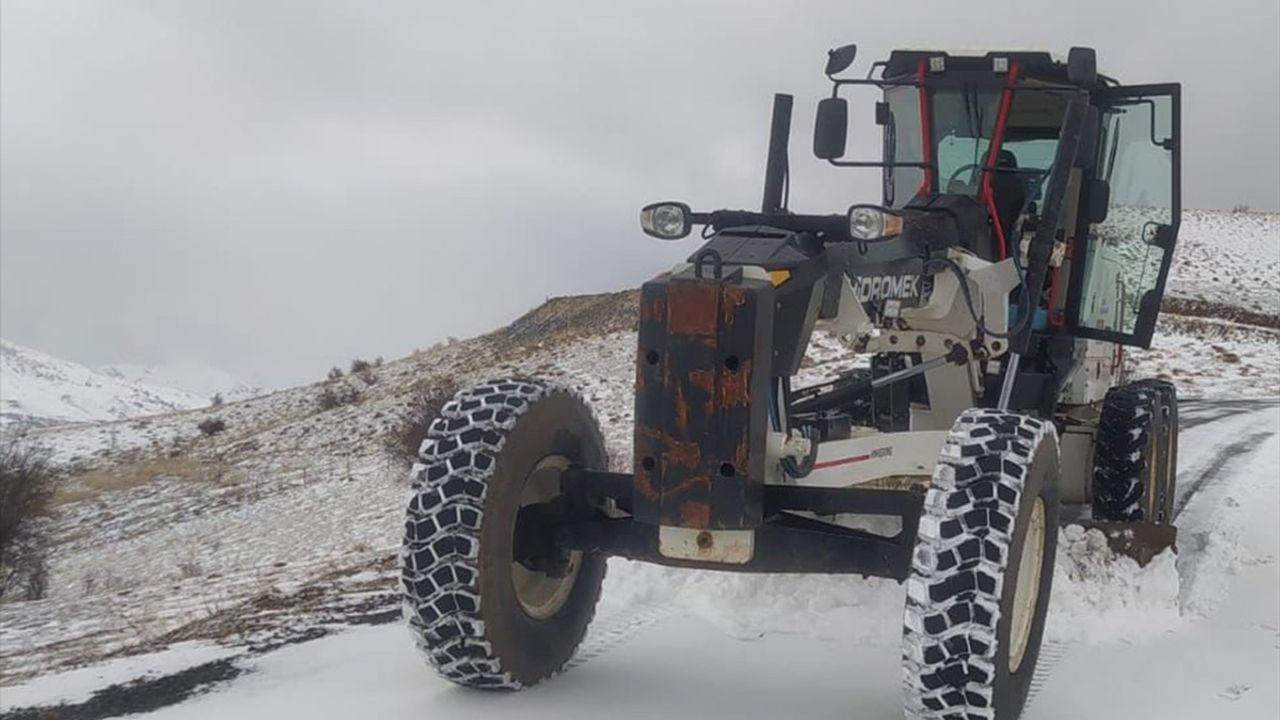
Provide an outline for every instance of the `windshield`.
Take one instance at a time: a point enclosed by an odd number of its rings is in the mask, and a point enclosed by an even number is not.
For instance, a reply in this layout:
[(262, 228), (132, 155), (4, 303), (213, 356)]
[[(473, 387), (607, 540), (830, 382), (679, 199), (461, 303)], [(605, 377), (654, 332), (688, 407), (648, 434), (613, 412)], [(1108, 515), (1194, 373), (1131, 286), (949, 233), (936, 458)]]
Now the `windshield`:
[[(977, 197), (996, 124), (1002, 92), (999, 88), (967, 87), (931, 91), (931, 142), (929, 157), (937, 167), (936, 181), (931, 183), (932, 191)], [(1052, 163), (1057, 143), (1057, 126), (1045, 124), (1045, 119), (1053, 116), (1055, 100), (1045, 103), (1045, 93), (1025, 92), (1014, 94), (996, 166), (1020, 172), (1001, 172), (1006, 178), (1027, 184), (1027, 201), (1037, 201), (1045, 173)], [(885, 159), (892, 162), (923, 162), (926, 158), (921, 142), (920, 93), (915, 86), (888, 87), (885, 94), (890, 116), (885, 129)], [(903, 207), (924, 188), (925, 169), (888, 166), (885, 170), (885, 204), (891, 207)]]

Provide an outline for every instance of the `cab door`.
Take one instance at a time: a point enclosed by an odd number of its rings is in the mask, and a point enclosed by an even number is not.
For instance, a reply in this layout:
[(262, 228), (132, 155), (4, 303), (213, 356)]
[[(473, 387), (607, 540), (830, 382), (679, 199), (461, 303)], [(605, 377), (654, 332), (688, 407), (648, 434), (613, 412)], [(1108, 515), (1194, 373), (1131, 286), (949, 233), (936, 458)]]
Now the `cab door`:
[(1166, 84), (1104, 88), (1095, 95), (1100, 112), (1100, 128), (1093, 171), (1095, 178), (1087, 235), (1075, 247), (1076, 258), (1083, 251), (1082, 271), (1073, 280), (1072, 300), (1068, 304), (1068, 322), (1075, 335), (1146, 348), (1150, 346), (1177, 238), (1181, 212), (1180, 183), (1180, 84)]

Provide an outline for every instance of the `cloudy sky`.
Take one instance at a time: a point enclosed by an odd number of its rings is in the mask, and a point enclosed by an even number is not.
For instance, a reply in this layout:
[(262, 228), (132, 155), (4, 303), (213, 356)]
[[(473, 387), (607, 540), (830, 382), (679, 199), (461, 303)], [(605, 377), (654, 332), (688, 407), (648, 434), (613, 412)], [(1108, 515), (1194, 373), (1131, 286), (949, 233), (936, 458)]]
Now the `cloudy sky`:
[[(874, 173), (830, 169), (808, 155), (813, 103), (827, 91), (820, 69), (828, 46), (859, 42), (859, 68), (895, 47), (1098, 47), (1100, 69), (1129, 83), (1184, 82), (1184, 195), (1187, 206), (1280, 209), (1280, 3), (1219, 0), (1182, 11), (1167, 3), (909, 2), (421, 2), (4, 0), (0, 7), (0, 327), (5, 338), (88, 364), (201, 360), (267, 386), (309, 381), (354, 356), (397, 356), (440, 339), (489, 330), (549, 296), (630, 287), (689, 253), (692, 241), (663, 244), (638, 232), (637, 208), (652, 199), (682, 198), (701, 208), (758, 206), (771, 93), (795, 93), (793, 209), (838, 212), (856, 199), (876, 200)], [(853, 98), (862, 155), (874, 152), (870, 99)]]

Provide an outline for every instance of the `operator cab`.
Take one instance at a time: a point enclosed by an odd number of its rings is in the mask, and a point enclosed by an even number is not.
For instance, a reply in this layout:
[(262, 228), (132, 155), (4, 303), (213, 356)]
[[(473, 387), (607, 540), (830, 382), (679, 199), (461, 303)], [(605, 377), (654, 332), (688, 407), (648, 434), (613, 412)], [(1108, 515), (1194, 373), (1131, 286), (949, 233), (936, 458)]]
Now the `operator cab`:
[(1038, 209), (1055, 155), (1066, 105), (1070, 97), (1086, 95), (1090, 77), (1071, 77), (1067, 66), (1047, 53), (990, 53), (980, 56), (959, 56), (935, 52), (895, 51), (888, 60), (872, 67), (881, 75), (863, 80), (836, 80), (834, 99), (841, 101), (840, 88), (848, 84), (873, 84), (882, 87), (885, 94), (876, 115), (884, 131), (883, 206), (909, 214), (938, 207), (968, 208), (957, 238), (959, 244), (987, 261), (997, 261), (1007, 256), (1020, 219)]
[[(1054, 247), (1048, 267), (1031, 267), (1035, 333), (1061, 333), (1142, 347), (1150, 345), (1180, 217), (1179, 85), (1123, 86), (1096, 71), (1096, 54), (1089, 48), (1072, 48), (1065, 60), (1045, 52), (991, 52), (974, 56), (935, 51), (896, 51), (861, 78), (844, 77), (856, 50), (848, 46), (832, 51), (827, 68), (833, 94), (819, 103), (814, 139), (814, 154), (836, 166), (880, 168), (883, 174), (882, 212), (902, 217), (901, 232), (846, 256), (850, 276), (913, 272), (911, 258), (957, 246), (988, 262), (1023, 261), (1032, 236), (1046, 224), (1046, 209), (1050, 210)], [(845, 88), (870, 85), (884, 92), (874, 114), (883, 134), (881, 161), (844, 160), (849, 124)], [(1072, 104), (1084, 109), (1069, 158), (1059, 153)], [(1050, 190), (1055, 170), (1061, 173), (1059, 185)]]

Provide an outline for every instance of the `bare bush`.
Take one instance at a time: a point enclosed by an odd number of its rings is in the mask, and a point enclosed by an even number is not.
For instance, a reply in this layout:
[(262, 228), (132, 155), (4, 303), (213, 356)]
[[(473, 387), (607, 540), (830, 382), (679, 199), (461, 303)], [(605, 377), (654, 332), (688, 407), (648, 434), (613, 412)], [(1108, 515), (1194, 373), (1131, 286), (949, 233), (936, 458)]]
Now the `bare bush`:
[(1233, 206), (1231, 212), (1236, 213), (1247, 213), (1251, 211), (1250, 205), (1246, 204), (1238, 204)]
[(356, 358), (351, 361), (350, 370), (350, 375), (358, 378), (367, 385), (372, 385), (376, 383), (378, 378), (374, 370), (374, 368), (382, 365), (380, 358), (375, 364), (360, 358)]
[(358, 403), (361, 398), (359, 391), (345, 383), (336, 383), (325, 387), (317, 398), (317, 403), (321, 411), (329, 410), (346, 405)]
[(217, 393), (212, 396), (210, 402), (212, 407), (221, 407), (224, 403), (224, 399), (221, 393)]
[(186, 579), (194, 578), (203, 575), (204, 571), (202, 566), (195, 557), (190, 557), (178, 562), (177, 569), (181, 578)]
[(458, 391), (458, 384), (452, 378), (442, 378), (423, 384), (416, 388), (408, 403), (408, 409), (403, 415), (400, 423), (386, 436), (385, 447), (391, 457), (407, 466), (416, 461), (421, 443), (425, 438), (432, 422), (439, 416), (443, 407)]
[(200, 422), (197, 427), (204, 436), (212, 436), (225, 430), (227, 426), (226, 421), (219, 417), (206, 419)]
[(329, 371), (327, 375), (327, 379), (331, 381), (341, 379), (344, 375), (342, 369), (334, 365)]
[(7, 599), (18, 596), (27, 599), (37, 599), (43, 596), (47, 587), (46, 534), (41, 519), (48, 511), (53, 492), (54, 473), (47, 450), (30, 445), (20, 436), (9, 434), (0, 440), (0, 598)]

